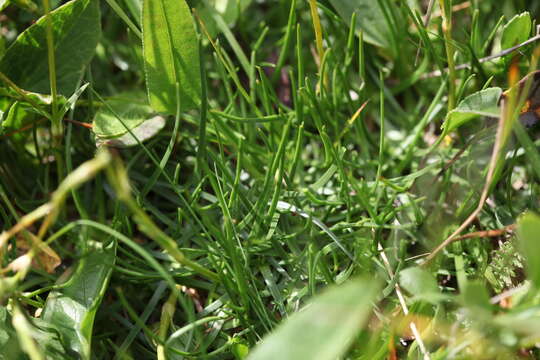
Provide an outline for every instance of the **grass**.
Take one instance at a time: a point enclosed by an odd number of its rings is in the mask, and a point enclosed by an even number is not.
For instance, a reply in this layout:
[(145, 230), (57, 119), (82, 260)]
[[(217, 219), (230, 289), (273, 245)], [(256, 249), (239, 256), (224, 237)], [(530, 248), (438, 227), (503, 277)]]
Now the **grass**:
[[(200, 107), (167, 116), (164, 129), (130, 147), (98, 147), (91, 128), (97, 112), (108, 112), (126, 126), (128, 136), (136, 131), (108, 100), (120, 94), (145, 90), (140, 11), (141, 1), (109, 1), (100, 4), (102, 32), (92, 61), (84, 66), (77, 97), (62, 97), (54, 80), (50, 82), (50, 102), (24, 90), (32, 90), (11, 80), (0, 61), (0, 145), (0, 329), (1, 359), (85, 358), (106, 359), (179, 359), (308, 358), (309, 350), (319, 350), (317, 358), (386, 359), (487, 359), (540, 358), (538, 316), (537, 246), (527, 247), (536, 235), (539, 192), (538, 129), (516, 125), (515, 138), (493, 119), (477, 116), (444, 135), (440, 127), (465, 98), (494, 85), (505, 90), (535, 68), (538, 57), (534, 43), (486, 61), (486, 57), (499, 53), (502, 34), (513, 16), (527, 10), (535, 20), (540, 10), (535, 1), (437, 1), (427, 25), (422, 18), (427, 6), (421, 2), (317, 1), (228, 1), (229, 12), (217, 11), (209, 1), (187, 1), (194, 10), (202, 80)], [(37, 16), (35, 6), (11, 1), (5, 10), (0, 55)], [(62, 58), (53, 52), (52, 21), (47, 21), (46, 51), (46, 72), (54, 79), (62, 76)], [(503, 119), (515, 119), (524, 99), (509, 93), (509, 111)], [(320, 333), (311, 319), (328, 319), (328, 329)], [(535, 36), (532, 28), (523, 37), (516, 35), (519, 44)], [(356, 295), (360, 300), (340, 303), (340, 288), (349, 300)], [(438, 254), (428, 255), (446, 239), (450, 239)], [(472, 213), (468, 226), (451, 236)], [(328, 344), (334, 328), (343, 331)], [(62, 2), (52, 1), (52, 11)], [(288, 356), (288, 348), (300, 351)]]

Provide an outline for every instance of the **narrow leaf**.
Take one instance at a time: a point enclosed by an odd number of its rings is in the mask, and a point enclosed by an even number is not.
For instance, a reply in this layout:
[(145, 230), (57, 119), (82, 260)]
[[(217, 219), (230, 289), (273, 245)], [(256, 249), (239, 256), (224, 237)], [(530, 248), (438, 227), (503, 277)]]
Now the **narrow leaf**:
[(180, 104), (182, 111), (197, 107), (200, 103), (201, 91), (201, 84), (199, 58), (198, 41), (190, 11), (185, 0), (144, 0), (142, 16), (143, 30), (143, 52), (148, 94), (150, 104), (154, 110), (168, 114), (176, 114), (177, 110), (176, 84), (178, 83), (180, 88)]

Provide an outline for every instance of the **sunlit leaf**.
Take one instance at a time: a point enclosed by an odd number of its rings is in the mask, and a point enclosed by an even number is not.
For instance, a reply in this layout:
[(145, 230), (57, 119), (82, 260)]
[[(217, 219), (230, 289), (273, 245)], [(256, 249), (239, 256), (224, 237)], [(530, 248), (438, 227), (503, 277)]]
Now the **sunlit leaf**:
[(93, 121), (93, 131), (99, 138), (112, 138), (120, 136), (128, 132), (126, 128), (133, 129), (149, 118), (152, 113), (152, 108), (148, 105), (146, 97), (143, 93), (125, 93), (108, 99), (96, 114)]
[(168, 114), (177, 114), (177, 97), (176, 84), (178, 84), (181, 110), (185, 110), (197, 107), (200, 102), (201, 88), (198, 41), (192, 17), (189, 8), (184, 0), (145, 0), (143, 6), (143, 52), (148, 94), (151, 106), (154, 110)]
[(4, 9), (10, 4), (9, 0), (0, 0), (0, 11)]

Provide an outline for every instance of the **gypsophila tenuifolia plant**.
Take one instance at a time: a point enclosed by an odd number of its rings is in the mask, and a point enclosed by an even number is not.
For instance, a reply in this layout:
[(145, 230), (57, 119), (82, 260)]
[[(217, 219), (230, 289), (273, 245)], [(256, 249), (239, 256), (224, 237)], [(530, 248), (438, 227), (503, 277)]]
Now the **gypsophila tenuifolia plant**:
[(0, 0), (0, 359), (522, 359), (540, 359), (537, 303), (540, 285), (539, 216), (540, 143), (539, 2), (531, 0), (407, 0)]

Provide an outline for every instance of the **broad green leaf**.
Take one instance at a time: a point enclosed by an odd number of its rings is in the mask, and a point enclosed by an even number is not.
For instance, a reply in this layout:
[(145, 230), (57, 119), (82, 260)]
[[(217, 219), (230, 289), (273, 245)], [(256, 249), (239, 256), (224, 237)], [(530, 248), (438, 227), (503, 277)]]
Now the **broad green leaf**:
[[(152, 109), (148, 104), (146, 97), (143, 93), (126, 93), (108, 99), (96, 114), (93, 121), (93, 131), (98, 137), (105, 138), (112, 138), (120, 136), (128, 132), (124, 124), (130, 129), (133, 129), (149, 118), (152, 113)], [(118, 117), (122, 120), (121, 122)]]
[(253, 360), (264, 360), (268, 359), (293, 360), (301, 359), (334, 360), (344, 354), (355, 337), (364, 325), (371, 310), (371, 302), (376, 295), (379, 288), (374, 281), (364, 280), (353, 280), (341, 286), (331, 288), (315, 298), (305, 308), (289, 317), (272, 333), (268, 336), (249, 354), (248, 359)]
[(390, 43), (391, 33), (386, 21), (383, 13), (378, 1), (368, 0), (330, 0), (330, 2), (337, 12), (343, 19), (349, 25), (353, 12), (356, 12), (356, 32), (363, 31), (363, 41), (386, 49), (390, 49)]
[(531, 18), (528, 12), (523, 13), (515, 16), (504, 26), (502, 34), (501, 43), (501, 49), (507, 49), (519, 44), (527, 40), (531, 32), (532, 24)]
[(87, 252), (83, 256), (72, 275), (63, 288), (51, 292), (48, 297), (42, 313), (42, 320), (56, 327), (61, 335), (65, 346), (70, 352), (78, 354), (77, 358), (89, 359), (93, 324), (96, 312), (104, 295), (115, 260), (116, 252), (116, 242), (111, 242), (106, 246), (94, 241), (89, 241)]
[(176, 84), (179, 85), (180, 108), (186, 110), (197, 107), (200, 103), (201, 87), (198, 41), (192, 17), (189, 8), (184, 0), (144, 0), (142, 16), (143, 30), (143, 53), (148, 95), (151, 105), (154, 110), (168, 114), (177, 114), (177, 97)]
[[(58, 92), (66, 96), (71, 96), (82, 76), (84, 68), (92, 58), (101, 34), (99, 0), (73, 0), (52, 11), (53, 32)], [(43, 16), (33, 25), (23, 32), (7, 50), (5, 55), (0, 61), (0, 70), (17, 85), (26, 90), (39, 93), (50, 93), (46, 39), (46, 20)]]
[(127, 133), (117, 138), (96, 138), (96, 145), (99, 146), (105, 145), (115, 147), (127, 147), (134, 146), (151, 138), (157, 134), (165, 125), (165, 117), (158, 115), (145, 121), (135, 128), (131, 129), (131, 133)]
[(526, 261), (526, 270), (528, 278), (530, 279), (537, 288), (540, 288), (540, 217), (532, 212), (528, 212), (519, 219), (517, 226), (517, 231), (520, 244), (521, 252)]
[(460, 102), (458, 106), (448, 114), (443, 125), (444, 132), (448, 133), (456, 129), (469, 121), (481, 116), (496, 118), (500, 116), (499, 99), (502, 93), (501, 89), (497, 87), (493, 87), (482, 90), (468, 96)]

